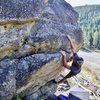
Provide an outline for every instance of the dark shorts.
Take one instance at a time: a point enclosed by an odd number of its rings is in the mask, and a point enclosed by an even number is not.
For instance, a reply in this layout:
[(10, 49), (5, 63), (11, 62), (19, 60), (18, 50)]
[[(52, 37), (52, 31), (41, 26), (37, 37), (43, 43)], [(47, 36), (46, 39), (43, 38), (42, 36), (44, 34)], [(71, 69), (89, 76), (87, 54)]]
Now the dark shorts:
[(79, 73), (80, 73), (81, 70), (82, 69), (76, 66), (72, 65), (70, 68), (70, 69), (75, 75)]

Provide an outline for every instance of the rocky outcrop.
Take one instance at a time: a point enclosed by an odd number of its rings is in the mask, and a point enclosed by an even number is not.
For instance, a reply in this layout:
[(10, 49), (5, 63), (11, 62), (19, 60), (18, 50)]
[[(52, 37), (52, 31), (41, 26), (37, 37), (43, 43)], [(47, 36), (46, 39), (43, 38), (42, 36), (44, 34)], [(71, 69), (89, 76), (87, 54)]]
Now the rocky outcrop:
[[(49, 81), (53, 79), (64, 69), (61, 64), (61, 55), (59, 52), (60, 48), (66, 51), (68, 58), (70, 55), (70, 51), (69, 42), (66, 36), (69, 35), (72, 39), (73, 43), (75, 47), (75, 51), (79, 50), (81, 46), (83, 41), (82, 32), (78, 24), (78, 15), (70, 5), (63, 0), (11, 0), (1, 0), (0, 5), (0, 100), (11, 100), (12, 97), (18, 94), (22, 97), (27, 97), (27, 95), (34, 94), (38, 93), (39, 89), (43, 88), (47, 82), (49, 85)], [(50, 85), (54, 85), (50, 81)]]

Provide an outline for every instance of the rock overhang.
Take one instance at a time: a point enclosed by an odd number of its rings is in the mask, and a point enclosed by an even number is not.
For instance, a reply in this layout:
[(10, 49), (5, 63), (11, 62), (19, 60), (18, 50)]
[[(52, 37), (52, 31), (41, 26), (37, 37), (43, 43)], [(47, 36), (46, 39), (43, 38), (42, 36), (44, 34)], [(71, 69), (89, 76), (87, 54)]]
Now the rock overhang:
[[(3, 76), (6, 79), (1, 78), (1, 81), (5, 82), (5, 86), (3, 86), (0, 82), (0, 84), (3, 88), (1, 90), (2, 93), (6, 93), (6, 90), (10, 92), (7, 95), (8, 99), (7, 97), (3, 95), (0, 97), (5, 99), (3, 100), (9, 100), (12, 96), (16, 94), (16, 90), (18, 94), (23, 93), (23, 96), (27, 94), (28, 93), (24, 91), (30, 90), (27, 88), (33, 87), (39, 83), (38, 88), (34, 89), (36, 90), (40, 88), (39, 87), (43, 85), (39, 81), (40, 79), (41, 81), (41, 77), (44, 77), (43, 82), (44, 85), (46, 82), (45, 80), (49, 81), (50, 80), (56, 76), (62, 69), (60, 63), (61, 57), (61, 53), (60, 55), (59, 50), (63, 49), (70, 53), (69, 45), (69, 41), (65, 36), (70, 35), (73, 41), (75, 48), (76, 51), (79, 50), (82, 45), (83, 38), (82, 35), (82, 31), (78, 25), (78, 15), (70, 5), (63, 0), (25, 0), (27, 1), (21, 0), (14, 0), (2, 1), (0, 4), (1, 5), (0, 20), (1, 24), (0, 25), (0, 36), (1, 40), (0, 45), (0, 60), (1, 58), (0, 64), (1, 68), (0, 69), (3, 70), (3, 73), (0, 73), (1, 77)], [(34, 77), (38, 77), (38, 82), (34, 81), (37, 79)], [(6, 87), (8, 83), (11, 88)], [(43, 71), (47, 72), (48, 73), (43, 73)], [(13, 81), (13, 83), (12, 84), (9, 82)], [(5, 73), (7, 70), (7, 76)], [(42, 73), (41, 75), (38, 73)]]

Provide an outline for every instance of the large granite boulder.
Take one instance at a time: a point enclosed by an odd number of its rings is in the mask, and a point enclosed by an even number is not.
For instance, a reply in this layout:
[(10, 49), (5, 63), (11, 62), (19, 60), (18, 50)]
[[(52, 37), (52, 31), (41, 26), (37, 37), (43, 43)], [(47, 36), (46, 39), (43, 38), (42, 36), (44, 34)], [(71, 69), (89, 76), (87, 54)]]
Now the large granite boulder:
[[(78, 23), (78, 15), (70, 5), (63, 0), (1, 0), (0, 3), (0, 100), (11, 100), (12, 98), (18, 94), (22, 97), (25, 97), (29, 99), (25, 99), (28, 100), (32, 100), (32, 99), (36, 100), (36, 94), (38, 98), (40, 96), (41, 96), (46, 93), (47, 90), (50, 91), (50, 95), (53, 94), (53, 90), (52, 93), (51, 93), (50, 86), (52, 89), (53, 85), (56, 89), (56, 85), (53, 84), (50, 80), (54, 79), (57, 75), (58, 76), (61, 71), (64, 70), (61, 63), (61, 54), (58, 52), (62, 49), (66, 51), (68, 59), (70, 56), (70, 52), (71, 52), (69, 44), (69, 42), (66, 36), (69, 35), (72, 39), (73, 43), (75, 47), (75, 51), (78, 51), (82, 45), (83, 41), (82, 31), (79, 26)], [(28, 97), (32, 97), (30, 99)], [(55, 88), (54, 91), (56, 90)], [(33, 96), (28, 96), (31, 95)]]

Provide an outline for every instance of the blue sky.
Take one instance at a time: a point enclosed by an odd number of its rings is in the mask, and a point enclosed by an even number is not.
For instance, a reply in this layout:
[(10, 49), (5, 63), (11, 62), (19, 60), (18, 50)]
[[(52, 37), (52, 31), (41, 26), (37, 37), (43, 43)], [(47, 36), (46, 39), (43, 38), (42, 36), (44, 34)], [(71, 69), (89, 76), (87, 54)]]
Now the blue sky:
[(69, 3), (70, 3), (70, 5), (74, 6), (87, 5), (96, 4), (100, 4), (100, 0), (64, 0)]

